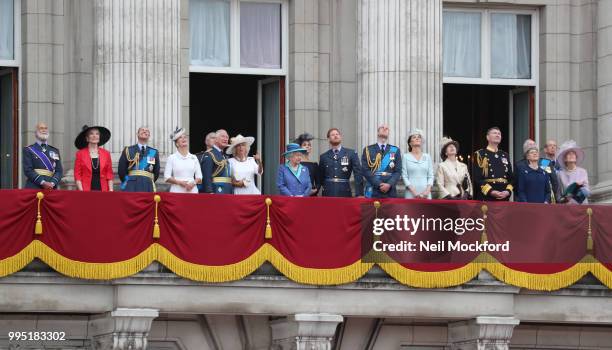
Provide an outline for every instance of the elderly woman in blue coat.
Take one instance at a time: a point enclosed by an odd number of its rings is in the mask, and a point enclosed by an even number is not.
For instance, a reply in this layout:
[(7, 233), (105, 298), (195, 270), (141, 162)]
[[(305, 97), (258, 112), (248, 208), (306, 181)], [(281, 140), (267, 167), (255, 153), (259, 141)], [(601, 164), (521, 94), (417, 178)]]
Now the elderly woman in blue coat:
[(287, 145), (287, 151), (283, 155), (286, 160), (285, 164), (279, 167), (277, 178), (277, 185), (281, 195), (297, 197), (305, 197), (310, 195), (311, 189), (311, 183), (309, 171), (306, 167), (301, 165), (302, 155), (306, 153), (307, 149), (301, 148), (299, 144), (292, 143)]

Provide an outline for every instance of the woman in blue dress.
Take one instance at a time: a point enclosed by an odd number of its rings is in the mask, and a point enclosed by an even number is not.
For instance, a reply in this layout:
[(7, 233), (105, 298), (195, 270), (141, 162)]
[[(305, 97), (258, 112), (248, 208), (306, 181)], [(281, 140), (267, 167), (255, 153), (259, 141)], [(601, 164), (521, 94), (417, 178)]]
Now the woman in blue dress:
[(287, 151), (283, 155), (286, 159), (285, 164), (280, 166), (278, 170), (277, 181), (277, 185), (280, 195), (298, 197), (305, 197), (310, 195), (311, 191), (311, 180), (308, 168), (300, 164), (302, 159), (303, 154), (307, 152), (306, 149), (302, 148), (298, 144), (292, 143), (287, 145)]
[(550, 187), (549, 174), (539, 166), (539, 150), (537, 145), (527, 145), (524, 150), (526, 161), (521, 163), (516, 170), (516, 173), (518, 177), (518, 202), (541, 203), (548, 203), (550, 199)]
[(402, 178), (406, 187), (405, 198), (410, 198), (431, 199), (431, 190), (433, 185), (434, 177), (432, 160), (430, 156), (422, 151), (423, 137), (423, 131), (419, 129), (414, 129), (410, 134), (408, 140), (409, 153), (402, 155)]

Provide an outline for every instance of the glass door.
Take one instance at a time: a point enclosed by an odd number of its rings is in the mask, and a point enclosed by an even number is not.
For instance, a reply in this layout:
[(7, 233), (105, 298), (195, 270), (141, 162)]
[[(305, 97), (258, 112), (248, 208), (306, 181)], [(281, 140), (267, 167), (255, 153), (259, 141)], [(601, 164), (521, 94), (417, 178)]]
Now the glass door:
[(537, 142), (535, 132), (535, 120), (534, 87), (522, 87), (510, 90), (509, 95), (510, 114), (509, 119), (510, 123), (509, 127), (510, 133), (510, 157), (515, 161), (523, 158), (523, 144), (527, 139), (531, 139)]
[(277, 194), (276, 177), (279, 164), (282, 164), (281, 155), (285, 146), (285, 79), (283, 77), (260, 80), (259, 85), (259, 107), (258, 130), (258, 150), (261, 150), (264, 163), (264, 171), (262, 187), (262, 193), (267, 194)]

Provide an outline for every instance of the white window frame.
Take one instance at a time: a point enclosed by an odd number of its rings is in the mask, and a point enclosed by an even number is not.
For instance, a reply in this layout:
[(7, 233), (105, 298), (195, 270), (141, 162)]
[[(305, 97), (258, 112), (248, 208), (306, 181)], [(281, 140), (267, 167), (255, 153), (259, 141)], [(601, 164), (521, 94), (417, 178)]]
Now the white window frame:
[[(481, 14), (481, 77), (477, 78), (465, 77), (443, 77), (443, 83), (458, 84), (493, 85), (528, 86), (537, 86), (539, 79), (539, 14), (537, 10), (531, 9), (485, 8), (485, 9), (469, 7), (444, 7), (443, 11), (454, 12), (468, 12)], [(514, 79), (492, 78), (491, 73), (491, 14), (501, 13), (523, 15), (531, 15), (531, 79)]]
[[(230, 66), (226, 67), (219, 67), (196, 65), (190, 65), (189, 72), (198, 73), (214, 73), (237, 74), (263, 75), (278, 76), (287, 76), (289, 59), (288, 48), (289, 26), (288, 17), (289, 13), (288, 6), (288, 0), (230, 0)], [(242, 2), (263, 3), (275, 3), (281, 5), (281, 69), (254, 68), (240, 67), (240, 5)]]
[(0, 67), (15, 67), (19, 68), (21, 60), (21, 15), (21, 0), (14, 0), (13, 3), (14, 8), (13, 33), (13, 54), (14, 56), (12, 60), (4, 60), (0, 59)]

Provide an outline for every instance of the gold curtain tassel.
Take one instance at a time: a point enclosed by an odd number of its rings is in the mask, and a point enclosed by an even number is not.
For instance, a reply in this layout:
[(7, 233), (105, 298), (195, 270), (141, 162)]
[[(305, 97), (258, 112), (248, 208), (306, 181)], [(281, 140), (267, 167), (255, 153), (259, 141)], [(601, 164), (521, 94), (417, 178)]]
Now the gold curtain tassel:
[(161, 201), (161, 197), (159, 195), (155, 195), (154, 197), (155, 205), (155, 216), (154, 220), (153, 237), (155, 239), (159, 239), (160, 237), (160, 229), (158, 217), (158, 210), (159, 202)]
[(587, 247), (587, 251), (589, 254), (593, 254), (594, 246), (594, 244), (592, 236), (592, 218), (593, 212), (592, 208), (587, 208), (588, 222), (588, 228)]
[(483, 213), (484, 227), (481, 238), (481, 243), (489, 242), (488, 241), (488, 239), (486, 231), (486, 222), (487, 218), (488, 206), (486, 205), (482, 205), (481, 209)]
[(272, 239), (272, 228), (270, 222), (270, 207), (272, 203), (272, 202), (271, 198), (266, 198), (265, 201), (265, 203), (267, 207), (267, 219), (266, 224), (265, 239)]
[(37, 218), (35, 226), (35, 234), (38, 235), (42, 235), (43, 231), (43, 228), (41, 218), (41, 204), (43, 197), (44, 199), (44, 194), (41, 192), (37, 192), (36, 197), (38, 199), (37, 210)]

